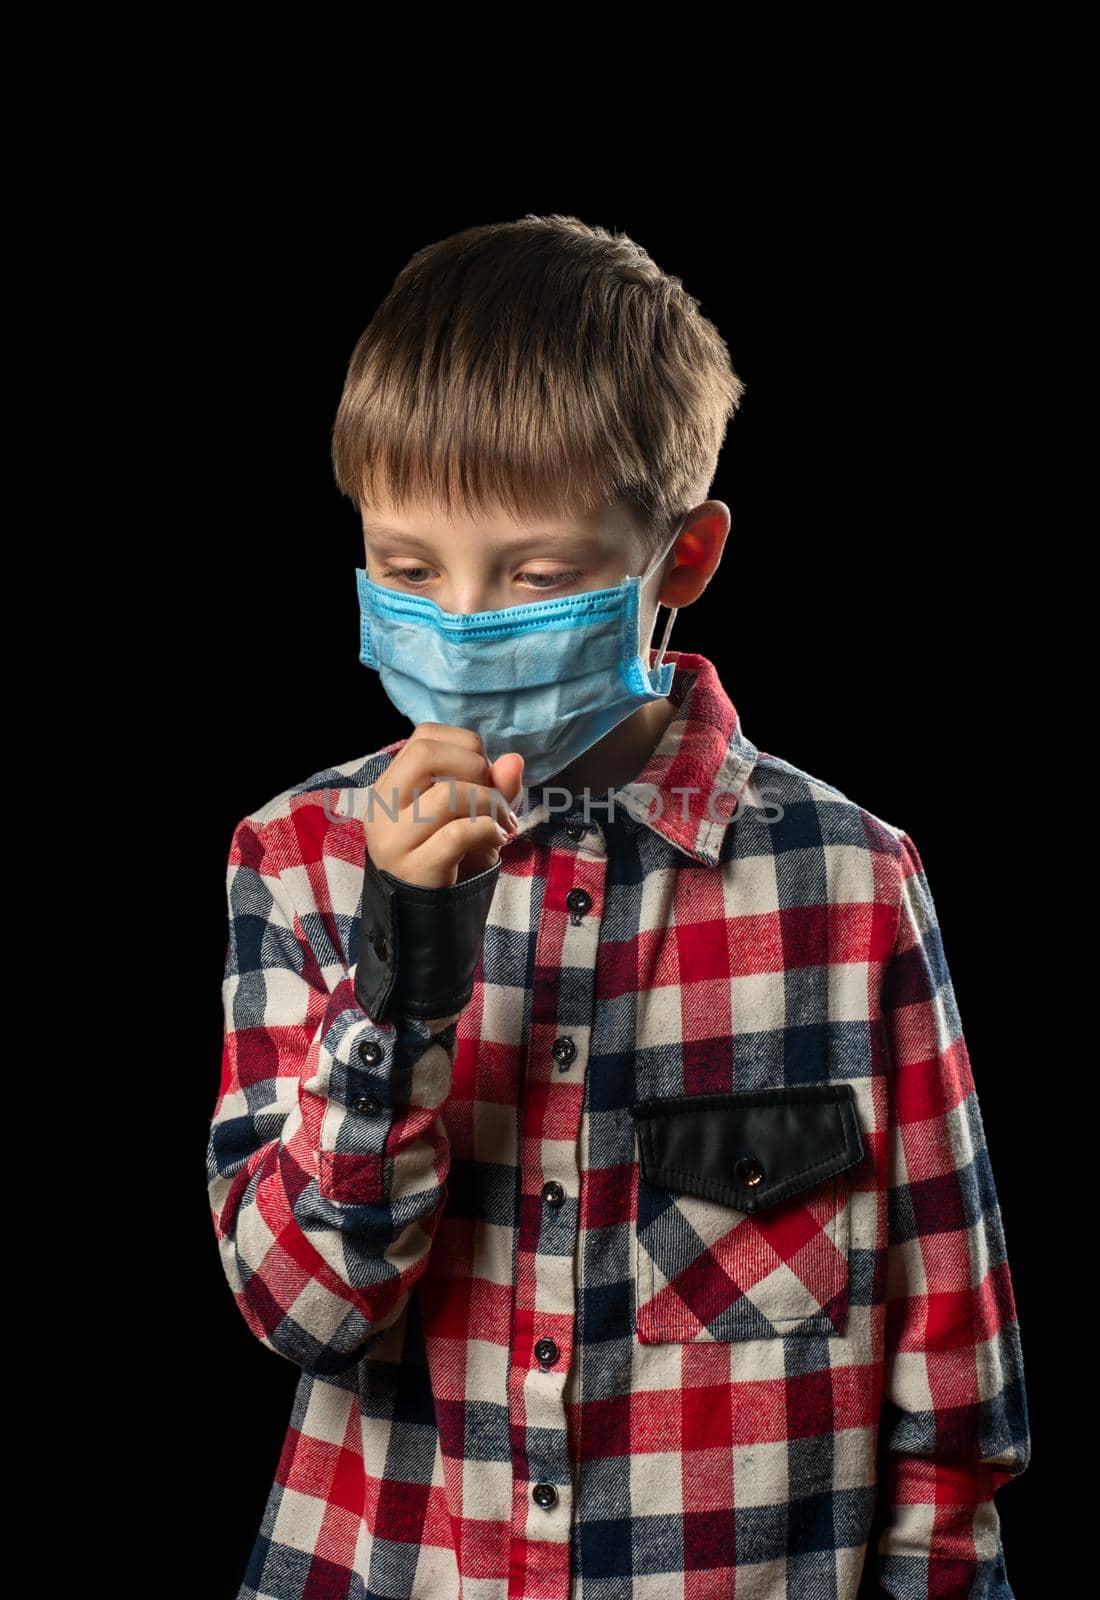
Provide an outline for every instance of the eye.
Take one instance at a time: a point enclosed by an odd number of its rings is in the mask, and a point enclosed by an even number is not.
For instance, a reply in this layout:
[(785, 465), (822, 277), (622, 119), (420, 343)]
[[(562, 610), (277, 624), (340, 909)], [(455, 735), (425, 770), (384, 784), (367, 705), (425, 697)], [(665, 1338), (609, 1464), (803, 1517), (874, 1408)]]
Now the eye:
[(381, 578), (396, 577), (421, 587), (423, 580), (418, 580), (417, 575), (431, 572), (435, 570), (427, 567), (416, 567), (398, 568), (390, 566), (384, 566), (380, 574)]
[(528, 572), (520, 575), (530, 581), (533, 587), (540, 589), (550, 589), (560, 587), (566, 587), (577, 581), (581, 575), (579, 571), (569, 571), (557, 573), (542, 573)]
[[(540, 591), (544, 591), (567, 587), (579, 580), (581, 574), (577, 569), (556, 573), (522, 572), (518, 575), (529, 586)], [(433, 574), (436, 570), (425, 566), (411, 567), (397, 567), (388, 565), (383, 567), (380, 573), (380, 578), (396, 578), (414, 587), (423, 587), (431, 579), (427, 575)]]

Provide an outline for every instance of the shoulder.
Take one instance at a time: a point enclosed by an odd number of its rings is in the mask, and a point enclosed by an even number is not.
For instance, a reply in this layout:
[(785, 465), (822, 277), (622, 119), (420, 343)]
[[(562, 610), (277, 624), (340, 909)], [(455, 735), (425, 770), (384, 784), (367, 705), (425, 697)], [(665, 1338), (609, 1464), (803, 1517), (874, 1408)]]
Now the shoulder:
[(361, 854), (364, 804), (358, 793), (373, 785), (407, 740), (401, 739), (363, 756), (323, 767), (281, 790), (240, 818), (234, 829), (232, 852), (260, 852), (278, 870), (319, 861), (330, 854), (357, 860)]
[(873, 900), (898, 904), (907, 878), (924, 867), (906, 827), (881, 816), (834, 783), (773, 753), (760, 751), (757, 756), (745, 800), (750, 810), (755, 809), (757, 825), (769, 831), (775, 853), (791, 854), (795, 865), (804, 864), (807, 871), (821, 873), (821, 856), (826, 856), (825, 882), (843, 897), (851, 874), (872, 875)]

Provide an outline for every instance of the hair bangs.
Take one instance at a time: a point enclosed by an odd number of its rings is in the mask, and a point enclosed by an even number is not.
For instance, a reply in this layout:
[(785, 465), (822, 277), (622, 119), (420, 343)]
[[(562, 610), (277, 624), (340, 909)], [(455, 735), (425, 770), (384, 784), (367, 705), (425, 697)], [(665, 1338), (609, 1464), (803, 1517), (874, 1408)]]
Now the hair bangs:
[(332, 462), (337, 484), (362, 513), (382, 502), (403, 511), (418, 506), (477, 521), (502, 508), (517, 521), (585, 515), (625, 502), (648, 540), (658, 540), (672, 523), (706, 495), (728, 423), (744, 392), (721, 337), (677, 279), (664, 274), (632, 240), (569, 217), (526, 217), (515, 222), (471, 228), (418, 251), (398, 276), (353, 350), (332, 434)]

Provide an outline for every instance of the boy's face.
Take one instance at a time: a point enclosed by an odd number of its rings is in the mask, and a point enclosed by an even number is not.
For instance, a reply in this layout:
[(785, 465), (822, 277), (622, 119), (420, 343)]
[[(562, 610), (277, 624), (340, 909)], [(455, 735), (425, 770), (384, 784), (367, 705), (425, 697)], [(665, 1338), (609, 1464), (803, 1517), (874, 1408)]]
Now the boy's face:
[[(517, 522), (502, 508), (483, 518), (447, 518), (440, 512), (417, 507), (400, 512), (383, 502), (376, 502), (362, 513), (367, 577), (399, 592), (425, 594), (447, 612), (468, 613), (536, 602), (543, 596), (551, 597), (618, 585), (625, 576), (642, 573), (657, 551), (646, 541), (631, 508), (622, 504), (583, 517)], [(727, 507), (712, 500), (689, 514), (674, 554), (667, 556), (662, 570), (669, 575), (673, 564), (685, 566), (674, 578), (653, 576), (641, 598), (641, 636), (649, 636), (658, 603), (681, 606), (696, 597), (716, 566), (730, 521)], [(674, 524), (664, 532), (666, 542), (672, 536)]]

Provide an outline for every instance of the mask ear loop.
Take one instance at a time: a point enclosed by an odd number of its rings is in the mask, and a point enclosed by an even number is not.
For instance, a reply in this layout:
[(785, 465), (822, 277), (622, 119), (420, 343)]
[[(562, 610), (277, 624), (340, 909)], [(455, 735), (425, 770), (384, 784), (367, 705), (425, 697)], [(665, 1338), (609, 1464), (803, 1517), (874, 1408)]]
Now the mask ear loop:
[[(673, 622), (679, 608), (671, 607), (669, 613), (655, 659), (650, 670), (656, 673), (660, 669)], [(678, 540), (686, 520), (686, 515), (682, 520), (669, 544), (650, 570), (654, 570), (665, 559)]]
[(658, 650), (651, 670), (656, 671), (660, 669), (671, 628), (677, 613), (678, 608), (670, 608), (668, 617)]

